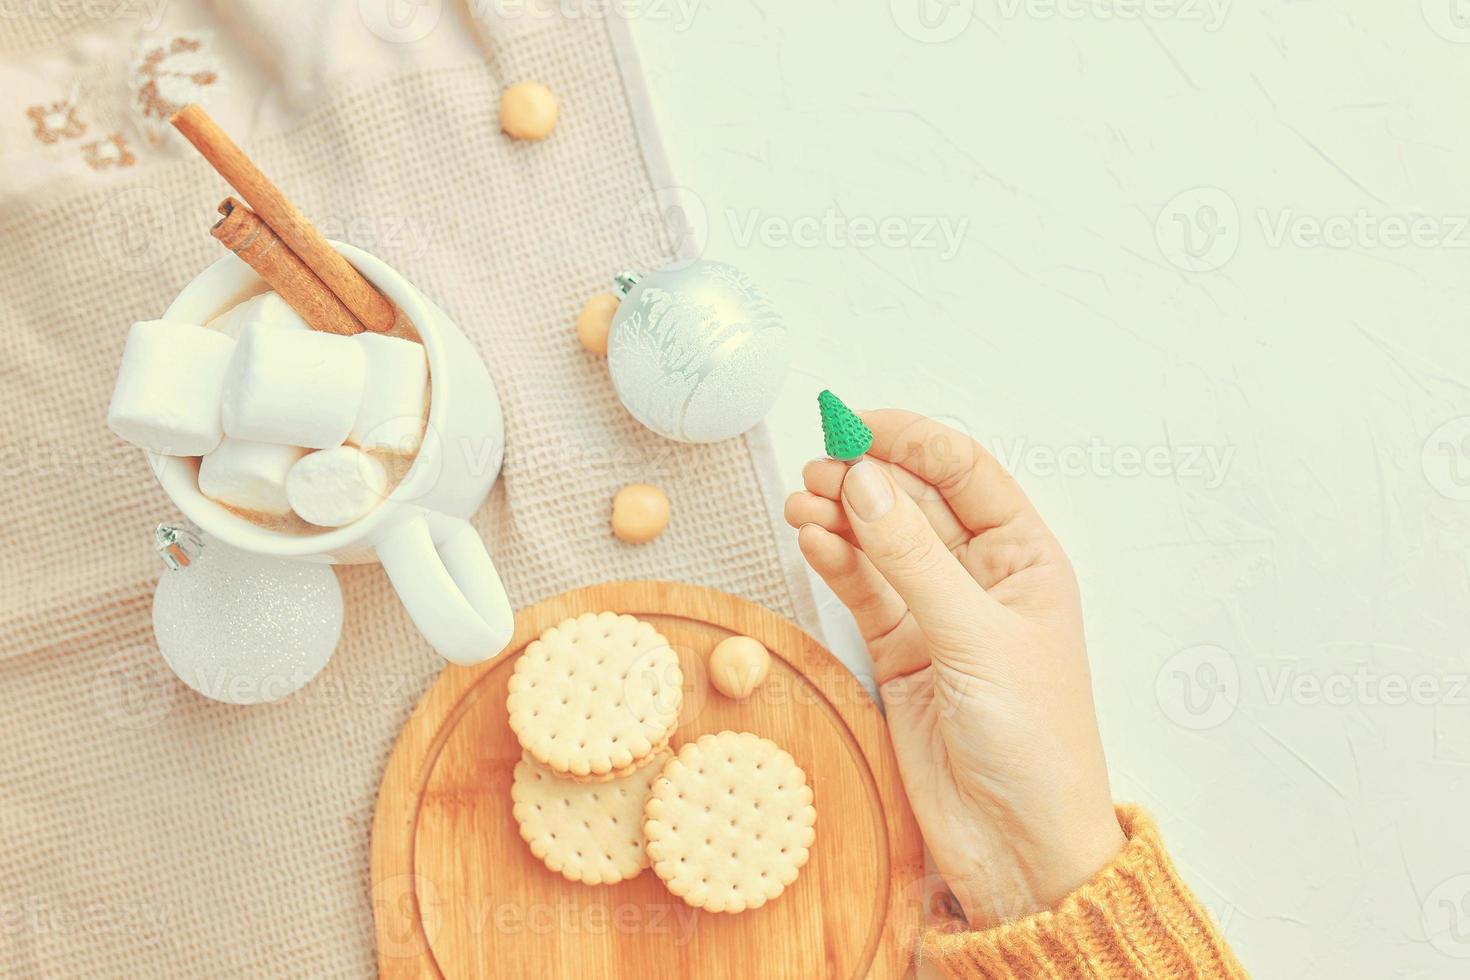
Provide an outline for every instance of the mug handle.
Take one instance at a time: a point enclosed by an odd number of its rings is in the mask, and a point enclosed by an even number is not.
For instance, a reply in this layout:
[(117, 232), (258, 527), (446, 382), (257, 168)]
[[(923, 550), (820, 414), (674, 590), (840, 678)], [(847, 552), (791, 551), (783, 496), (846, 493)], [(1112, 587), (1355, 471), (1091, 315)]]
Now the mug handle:
[(376, 547), (379, 559), (416, 627), (441, 656), (452, 663), (467, 666), (493, 659), (509, 644), (514, 632), (514, 615), (507, 595), (480, 536), (469, 523), (459, 518), (435, 517), (451, 523), (451, 532), (435, 545), (425, 516), (414, 514), (379, 541)]

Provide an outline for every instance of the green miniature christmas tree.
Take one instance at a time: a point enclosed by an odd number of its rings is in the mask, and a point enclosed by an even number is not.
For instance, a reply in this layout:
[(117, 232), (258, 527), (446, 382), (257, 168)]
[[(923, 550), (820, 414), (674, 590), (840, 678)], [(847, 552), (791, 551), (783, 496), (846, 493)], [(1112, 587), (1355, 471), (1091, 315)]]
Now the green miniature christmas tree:
[(872, 445), (873, 438), (871, 429), (830, 390), (823, 390), (818, 397), (826, 454), (832, 458), (844, 461), (854, 461), (864, 455)]

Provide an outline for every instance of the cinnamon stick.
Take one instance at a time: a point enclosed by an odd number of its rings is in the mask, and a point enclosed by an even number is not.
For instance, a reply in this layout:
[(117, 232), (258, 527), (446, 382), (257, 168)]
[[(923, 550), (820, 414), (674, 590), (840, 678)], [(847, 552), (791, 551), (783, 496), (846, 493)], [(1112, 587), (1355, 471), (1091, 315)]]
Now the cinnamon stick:
[(302, 260), (253, 212), (232, 196), (218, 205), (222, 219), (211, 228), (211, 234), (248, 264), (314, 329), (339, 334), (355, 334), (363, 331), (363, 326), (342, 302)]
[(172, 116), (172, 123), (201, 153), (287, 246), (367, 329), (383, 333), (394, 326), (395, 312), (391, 302), (374, 288), (350, 263), (332, 248), (325, 238), (199, 105), (191, 103)]

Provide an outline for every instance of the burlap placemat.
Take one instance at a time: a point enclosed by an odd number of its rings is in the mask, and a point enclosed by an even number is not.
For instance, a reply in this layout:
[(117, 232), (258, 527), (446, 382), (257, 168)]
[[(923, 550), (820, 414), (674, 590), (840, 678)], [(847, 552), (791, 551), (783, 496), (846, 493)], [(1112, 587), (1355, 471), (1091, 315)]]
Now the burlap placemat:
[[(176, 681), (158, 658), (151, 631), (150, 595), (162, 568), (149, 543), (153, 525), (174, 515), (140, 453), (118, 444), (102, 422), (128, 321), (158, 315), (181, 284), (219, 253), (204, 230), (224, 186), (202, 161), (183, 153), (109, 174), (107, 182), (72, 181), (0, 204), (0, 410), (7, 424), (0, 537), (0, 976), (364, 976), (374, 972), (367, 850), (377, 781), (396, 732), (442, 664), (421, 642), (377, 566), (340, 569), (348, 615), (341, 646), (323, 676), (282, 704), (240, 709), (202, 700)], [(745, 439), (698, 447), (669, 443), (640, 428), (619, 406), (601, 361), (584, 354), (571, 337), (570, 318), (616, 268), (656, 266), (668, 244), (636, 211), (657, 184), (632, 121), (638, 98), (625, 90), (604, 22), (586, 17), (500, 43), (488, 58), (404, 70), (338, 87), (285, 126), (249, 137), (252, 154), (327, 229), (374, 251), (433, 296), (468, 333), (489, 364), (506, 409), (508, 453), (502, 478), (476, 520), (518, 606), (587, 582), (652, 576), (716, 585), (790, 615), (806, 600), (778, 557), (760, 468)], [(554, 139), (532, 148), (498, 134), (495, 113), (502, 82), (531, 76), (548, 82), (567, 108)], [(621, 484), (644, 479), (667, 487), (676, 516), (666, 535), (642, 549), (618, 545), (607, 532), (608, 501)], [(141, 200), (160, 220), (140, 229), (133, 205)]]

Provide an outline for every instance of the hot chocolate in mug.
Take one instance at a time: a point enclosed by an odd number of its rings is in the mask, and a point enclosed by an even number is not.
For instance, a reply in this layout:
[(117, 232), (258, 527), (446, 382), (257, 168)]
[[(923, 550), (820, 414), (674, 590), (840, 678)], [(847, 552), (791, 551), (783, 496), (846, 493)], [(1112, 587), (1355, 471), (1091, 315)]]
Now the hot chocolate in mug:
[[(422, 636), (448, 661), (469, 666), (500, 654), (514, 632), (513, 609), (482, 540), (467, 520), (484, 500), (499, 473), (504, 453), (503, 419), (496, 388), (480, 356), (462, 332), (441, 309), (391, 267), (357, 247), (331, 243), (413, 322), (427, 351), (430, 383), (429, 415), (422, 445), (404, 476), (381, 503), (353, 524), (306, 534), (266, 529), (204, 496), (198, 488), (198, 459), (149, 454), (153, 470), (167, 495), (204, 533), (235, 547), (260, 554), (304, 561), (352, 564), (380, 562)], [(230, 253), (212, 264), (184, 287), (164, 314), (164, 319), (204, 323), (265, 285), (248, 265)]]

